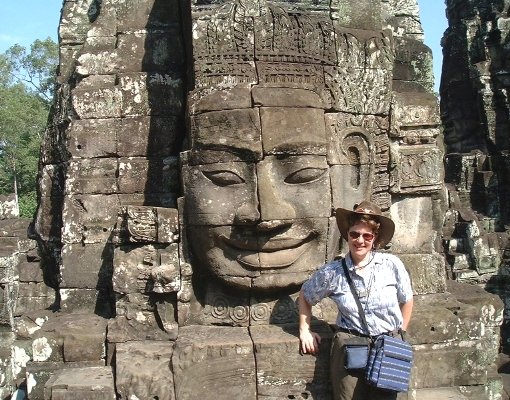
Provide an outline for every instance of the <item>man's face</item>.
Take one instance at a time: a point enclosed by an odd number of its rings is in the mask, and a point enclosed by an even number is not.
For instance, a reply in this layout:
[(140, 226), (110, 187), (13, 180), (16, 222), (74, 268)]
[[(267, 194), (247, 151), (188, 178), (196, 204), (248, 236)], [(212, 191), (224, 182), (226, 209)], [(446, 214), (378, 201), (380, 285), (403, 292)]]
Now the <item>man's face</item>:
[(263, 290), (279, 289), (287, 286), (300, 284), (326, 259), (326, 241), (331, 210), (331, 194), (329, 170), (326, 158), (326, 140), (323, 109), (307, 107), (265, 107), (204, 113), (193, 117), (192, 149), (187, 167), (183, 171), (185, 198), (185, 217), (188, 241), (194, 267), (210, 272), (233, 286)]

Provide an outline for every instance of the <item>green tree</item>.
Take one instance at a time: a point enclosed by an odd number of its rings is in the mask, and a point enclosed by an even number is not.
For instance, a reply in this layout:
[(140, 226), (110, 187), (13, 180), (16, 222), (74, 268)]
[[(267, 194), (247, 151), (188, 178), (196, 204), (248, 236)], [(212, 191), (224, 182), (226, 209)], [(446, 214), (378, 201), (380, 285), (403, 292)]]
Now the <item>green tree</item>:
[(29, 51), (22, 46), (18, 45), (13, 46), (0, 56), (0, 194), (6, 194), (15, 193), (20, 207), (20, 216), (31, 217), (35, 209), (35, 197), (36, 179), (40, 144), (46, 124), (51, 101), (55, 89), (58, 46), (49, 38), (43, 41), (37, 39), (30, 47)]

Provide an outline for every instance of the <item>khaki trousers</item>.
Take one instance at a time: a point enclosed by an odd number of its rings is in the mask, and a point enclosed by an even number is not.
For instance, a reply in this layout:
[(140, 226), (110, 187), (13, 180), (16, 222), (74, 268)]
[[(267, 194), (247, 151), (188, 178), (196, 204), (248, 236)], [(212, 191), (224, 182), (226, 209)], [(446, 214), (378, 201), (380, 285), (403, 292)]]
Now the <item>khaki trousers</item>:
[(333, 395), (333, 400), (393, 400), (397, 399), (397, 393), (378, 389), (367, 384), (364, 377), (365, 371), (347, 371), (344, 366), (345, 352), (344, 348), (345, 340), (355, 336), (349, 333), (339, 331), (334, 336), (331, 349), (331, 362), (330, 366)]

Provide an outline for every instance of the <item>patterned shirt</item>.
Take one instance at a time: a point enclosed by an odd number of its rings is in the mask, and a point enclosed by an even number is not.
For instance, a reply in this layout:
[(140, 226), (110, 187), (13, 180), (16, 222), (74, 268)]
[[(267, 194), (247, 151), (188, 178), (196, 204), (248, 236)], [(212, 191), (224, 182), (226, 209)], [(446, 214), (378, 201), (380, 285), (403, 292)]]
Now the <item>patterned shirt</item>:
[[(370, 335), (375, 335), (396, 330), (402, 326), (403, 319), (399, 304), (406, 303), (412, 299), (413, 293), (409, 276), (401, 260), (393, 254), (374, 252), (372, 261), (366, 266), (363, 276), (357, 273), (349, 254), (345, 258), (348, 269), (366, 315)], [(309, 304), (314, 305), (324, 298), (329, 297), (336, 303), (339, 311), (336, 322), (337, 326), (367, 334), (366, 330), (359, 316), (359, 311), (344, 273), (341, 260), (336, 260), (324, 265), (309, 278), (303, 285), (302, 290), (305, 298)]]

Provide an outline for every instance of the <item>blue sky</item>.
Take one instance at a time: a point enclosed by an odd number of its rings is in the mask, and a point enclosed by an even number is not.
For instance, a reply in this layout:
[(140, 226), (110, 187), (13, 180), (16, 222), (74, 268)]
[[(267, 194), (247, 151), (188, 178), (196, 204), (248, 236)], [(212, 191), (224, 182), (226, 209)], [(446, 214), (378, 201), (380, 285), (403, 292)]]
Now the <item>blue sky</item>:
[[(0, 54), (14, 44), (18, 43), (27, 47), (36, 39), (43, 39), (49, 36), (57, 41), (57, 29), (63, 0), (0, 0)], [(425, 43), (432, 49), (434, 57), (434, 71), (436, 82), (436, 91), (439, 84), (442, 57), (441, 52), (440, 41), (446, 27), (445, 8), (444, 0), (418, 0), (422, 23), (425, 33)]]

